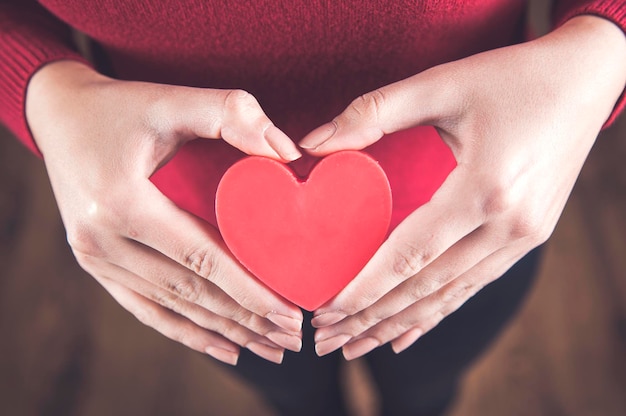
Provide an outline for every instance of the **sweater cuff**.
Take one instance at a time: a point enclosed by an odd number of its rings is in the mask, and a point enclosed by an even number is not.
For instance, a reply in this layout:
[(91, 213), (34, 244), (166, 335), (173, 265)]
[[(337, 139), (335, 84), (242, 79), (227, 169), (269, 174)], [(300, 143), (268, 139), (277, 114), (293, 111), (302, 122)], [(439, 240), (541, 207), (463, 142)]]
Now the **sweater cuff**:
[[(26, 120), (25, 107), (26, 91), (31, 77), (41, 68), (45, 65), (52, 62), (66, 59), (77, 60), (89, 65), (88, 61), (69, 46), (72, 44), (70, 32), (64, 27), (59, 30), (58, 22), (51, 22), (48, 16), (33, 12), (27, 30), (20, 24), (19, 19), (10, 19), (11, 16), (1, 16), (0, 21), (1, 27), (0, 39), (0, 119), (24, 145), (41, 158), (41, 154), (34, 141)], [(60, 31), (65, 36), (59, 36)]]
[[(601, 17), (610, 21), (616, 25), (626, 34), (626, 2), (622, 1), (597, 1), (593, 2), (583, 2), (583, 4), (564, 10), (555, 10), (555, 27), (559, 27), (567, 21), (574, 17), (582, 15), (593, 15)], [(626, 89), (622, 93), (609, 117), (602, 128), (606, 128), (613, 124), (618, 117), (626, 109)]]

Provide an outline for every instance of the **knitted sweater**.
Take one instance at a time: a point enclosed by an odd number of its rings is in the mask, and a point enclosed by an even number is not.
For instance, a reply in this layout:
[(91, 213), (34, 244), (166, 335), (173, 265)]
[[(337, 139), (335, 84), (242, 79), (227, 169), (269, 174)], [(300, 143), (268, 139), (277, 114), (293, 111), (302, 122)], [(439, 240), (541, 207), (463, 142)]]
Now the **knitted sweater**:
[[(30, 78), (43, 64), (60, 59), (82, 59), (73, 46), (71, 28), (85, 33), (99, 45), (112, 77), (211, 88), (242, 88), (252, 93), (275, 124), (295, 140), (301, 139), (308, 131), (329, 120), (360, 94), (412, 75), (435, 65), (524, 40), (526, 0), (456, 0), (395, 1), (367, 0), (260, 0), (252, 2), (185, 0), (160, 1), (104, 0), (5, 0), (0, 3), (0, 118), (26, 146), (37, 153), (24, 116), (25, 91)], [(440, 184), (455, 163), (446, 147), (432, 139), (435, 130), (419, 129), (415, 134), (377, 143), (368, 150), (382, 165), (389, 177), (394, 195), (394, 224), (415, 208), (425, 202)], [(183, 147), (175, 158), (152, 178), (166, 195), (184, 208), (212, 222), (214, 190), (224, 170), (243, 154), (220, 141), (196, 140)], [(560, 0), (553, 9), (556, 26), (577, 14), (596, 14), (612, 20), (626, 32), (626, 2), (622, 0), (588, 1)], [(315, 160), (305, 156), (293, 166), (301, 174), (306, 174)], [(611, 118), (615, 117), (625, 104), (622, 98)]]

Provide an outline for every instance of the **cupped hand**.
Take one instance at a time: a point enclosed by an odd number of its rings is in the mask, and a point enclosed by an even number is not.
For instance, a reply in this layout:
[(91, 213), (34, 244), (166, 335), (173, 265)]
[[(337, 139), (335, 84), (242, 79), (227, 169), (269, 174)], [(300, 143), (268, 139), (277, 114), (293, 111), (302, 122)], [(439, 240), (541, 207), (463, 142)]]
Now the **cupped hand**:
[(389, 341), (396, 353), (409, 346), (486, 285), (499, 277), (520, 258), (547, 239), (554, 228), (589, 151), (624, 87), (626, 74), (626, 43), (623, 32), (608, 21), (596, 17), (582, 16), (571, 20), (550, 34), (530, 42), (483, 53), (437, 67), (362, 96), (331, 122), (318, 128), (305, 137), (300, 145), (314, 155), (322, 155), (345, 149), (361, 149), (378, 140), (385, 134), (419, 125), (434, 125), (455, 156), (457, 166), (431, 200), (407, 217), (394, 231), (356, 278), (335, 298), (315, 312), (312, 324), (318, 328), (315, 335), (317, 354), (323, 355), (342, 347), (346, 359), (358, 357)]
[(285, 348), (296, 351), (301, 348), (301, 311), (263, 286), (238, 264), (225, 247), (217, 231), (200, 219), (180, 209), (158, 191), (148, 178), (168, 161), (185, 142), (198, 138), (221, 138), (244, 152), (290, 162), (301, 155), (289, 138), (271, 123), (254, 98), (244, 91), (203, 89), (114, 80), (103, 76), (78, 62), (60, 61), (46, 66), (37, 72), (29, 84), (26, 105), (28, 123), (43, 157), (67, 233), (69, 243), (79, 263), (125, 308), (143, 322), (171, 339), (230, 364), (235, 364), (242, 346), (271, 361), (281, 362)]

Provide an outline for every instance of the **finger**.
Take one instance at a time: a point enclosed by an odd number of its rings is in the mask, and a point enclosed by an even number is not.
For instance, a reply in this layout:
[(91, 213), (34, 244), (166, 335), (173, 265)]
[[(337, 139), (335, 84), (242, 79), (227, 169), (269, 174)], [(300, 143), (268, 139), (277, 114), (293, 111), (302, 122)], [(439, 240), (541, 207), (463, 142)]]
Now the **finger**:
[(233, 321), (226, 319), (183, 300), (176, 296), (155, 286), (133, 274), (111, 264), (112, 269), (111, 274), (116, 276), (116, 280), (121, 278), (125, 285), (134, 292), (173, 312), (189, 320), (200, 327), (221, 335), (239, 345), (247, 348), (263, 358), (276, 363), (282, 362), (284, 350), (269, 339), (255, 333)]
[(310, 153), (319, 156), (346, 149), (362, 149), (379, 140), (383, 135), (421, 125), (438, 125), (446, 119), (454, 117), (460, 110), (457, 83), (448, 71), (442, 70), (444, 66), (440, 66), (365, 94), (353, 101), (346, 110), (330, 122), (314, 130), (298, 144)]
[(120, 305), (130, 312), (142, 323), (153, 328), (165, 336), (194, 350), (208, 354), (221, 361), (232, 365), (236, 365), (239, 354), (239, 347), (221, 336), (201, 328), (187, 319), (149, 300), (126, 288), (112, 280), (104, 279), (97, 279), (100, 283)]
[(142, 189), (142, 195), (136, 195), (135, 201), (141, 201), (141, 205), (127, 210), (135, 215), (127, 219), (129, 227), (126, 237), (151, 247), (217, 286), (244, 308), (260, 316), (268, 319), (287, 331), (300, 332), (303, 317), (300, 309), (277, 295), (261, 283), (243, 268), (232, 256), (226, 248), (217, 231), (207, 223), (177, 207), (151, 185)]
[(198, 137), (211, 138), (221, 138), (233, 146), (246, 153), (278, 159), (288, 162), (298, 159), (301, 154), (291, 139), (273, 124), (264, 112), (256, 99), (250, 94), (242, 90), (230, 90), (189, 88), (186, 94), (176, 95), (166, 110), (167, 117), (174, 122), (174, 130), (192, 133), (182, 136), (192, 138)]
[[(284, 350), (272, 342), (240, 326), (236, 323), (217, 316), (209, 312), (202, 310), (196, 306), (174, 299), (165, 292), (157, 288), (150, 287), (143, 281), (119, 270), (115, 270), (115, 275), (124, 277), (124, 286), (112, 279), (100, 276), (95, 278), (107, 289), (111, 284), (121, 286), (144, 301), (149, 302), (161, 308), (160, 312), (166, 314), (150, 315), (145, 323), (143, 314), (138, 318), (141, 322), (153, 328), (174, 340), (185, 344), (184, 337), (172, 338), (167, 331), (168, 326), (163, 332), (163, 318), (172, 312), (175, 318), (184, 320), (193, 325), (192, 329), (203, 329), (211, 334), (218, 335), (241, 346), (245, 347), (262, 358), (279, 364), (283, 360)], [(131, 286), (137, 287), (141, 292), (134, 291)], [(126, 282), (130, 282), (129, 287), (125, 286)], [(140, 314), (147, 312), (138, 310)], [(148, 298), (143, 294), (148, 292)], [(126, 304), (119, 303), (126, 308)]]
[[(459, 241), (479, 227), (484, 221), (483, 215), (475, 205), (473, 197), (462, 198), (458, 196), (464, 189), (464, 167), (454, 170), (431, 200), (407, 217), (394, 231), (357, 276), (334, 298), (316, 311), (312, 324), (318, 328), (334, 324), (349, 315), (353, 315), (372, 305), (397, 286), (418, 273)], [(449, 201), (459, 201), (459, 204), (450, 204)]]
[(349, 316), (336, 324), (318, 329), (315, 334), (315, 343), (319, 345), (318, 353), (327, 353), (325, 349), (338, 343), (331, 338), (346, 339), (346, 335), (355, 338), (380, 322), (394, 316), (411, 305), (439, 290), (447, 284), (462, 275), (502, 247), (502, 242), (490, 235), (490, 230), (486, 227), (481, 227), (462, 239), (416, 275), (408, 279), (396, 287), (375, 303), (359, 312)]
[(201, 327), (220, 334), (241, 346), (246, 347), (264, 358), (274, 362), (281, 362), (283, 353), (283, 347), (296, 352), (300, 351), (302, 344), (300, 334), (295, 334), (278, 331), (276, 326), (268, 322), (271, 326), (267, 327), (262, 334), (254, 332), (242, 325), (240, 321), (225, 318), (211, 311), (189, 302), (176, 294), (168, 291), (157, 286), (137, 275), (119, 266), (97, 259), (90, 259), (83, 257), (81, 263), (93, 276), (115, 276), (115, 281), (122, 282), (124, 286), (138, 294), (190, 320)]
[[(446, 317), (455, 311), (487, 284), (493, 281), (504, 274), (508, 268), (523, 256), (518, 247), (499, 250), (465, 274), (434, 293), (389, 319), (380, 323), (343, 347), (343, 354), (346, 359), (351, 360), (363, 355), (377, 347), (391, 341), (395, 352), (398, 353), (402, 351), (402, 347), (406, 348), (437, 325)], [(403, 334), (407, 334), (405, 338), (400, 338)]]
[(301, 348), (301, 331), (286, 331), (272, 322), (244, 308), (231, 298), (217, 286), (154, 250), (137, 242), (129, 240), (123, 240), (110, 249), (110, 258), (114, 258), (116, 265), (140, 277), (156, 287), (167, 291), (168, 297), (174, 300), (192, 304), (234, 322), (260, 335), (280, 340), (278, 344), (291, 350)]

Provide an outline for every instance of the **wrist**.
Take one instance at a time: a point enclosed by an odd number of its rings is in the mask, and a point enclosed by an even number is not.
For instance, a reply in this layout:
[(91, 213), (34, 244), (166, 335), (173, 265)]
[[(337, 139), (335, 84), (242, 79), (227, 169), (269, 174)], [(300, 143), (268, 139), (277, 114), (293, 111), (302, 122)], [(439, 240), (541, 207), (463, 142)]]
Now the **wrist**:
[(548, 46), (547, 52), (553, 55), (562, 62), (558, 69), (565, 77), (569, 77), (576, 86), (570, 90), (576, 95), (576, 103), (587, 107), (589, 111), (597, 112), (604, 110), (607, 118), (626, 86), (626, 37), (623, 31), (611, 21), (601, 17), (590, 15), (580, 15), (569, 20), (557, 29), (537, 41)]
[(25, 100), (25, 117), (34, 139), (41, 152), (45, 154), (45, 134), (41, 134), (45, 127), (60, 122), (55, 114), (65, 114), (64, 108), (71, 106), (76, 99), (76, 94), (88, 85), (104, 81), (108, 79), (84, 63), (70, 60), (60, 60), (48, 64), (39, 69), (31, 78), (28, 84)]

